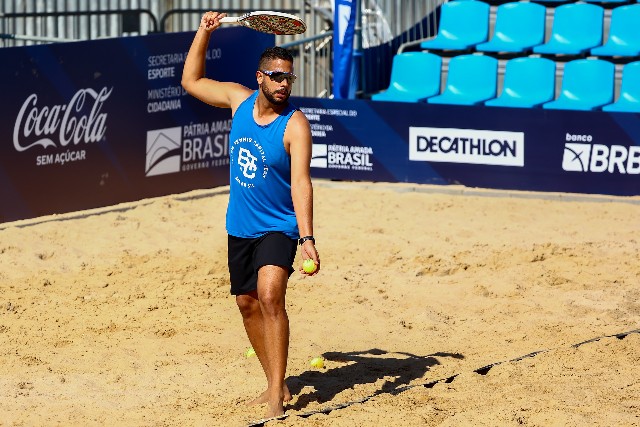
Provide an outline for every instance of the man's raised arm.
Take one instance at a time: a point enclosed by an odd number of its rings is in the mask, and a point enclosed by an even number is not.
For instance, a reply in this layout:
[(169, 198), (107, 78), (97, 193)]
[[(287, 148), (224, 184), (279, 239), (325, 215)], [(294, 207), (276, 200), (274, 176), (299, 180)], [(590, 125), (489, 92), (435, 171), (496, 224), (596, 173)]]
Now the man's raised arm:
[(253, 92), (244, 86), (237, 83), (216, 81), (205, 77), (205, 60), (210, 37), (213, 31), (220, 27), (220, 19), (227, 14), (215, 12), (207, 12), (203, 16), (185, 61), (181, 83), (184, 89), (191, 95), (210, 105), (218, 107), (236, 109), (239, 104)]

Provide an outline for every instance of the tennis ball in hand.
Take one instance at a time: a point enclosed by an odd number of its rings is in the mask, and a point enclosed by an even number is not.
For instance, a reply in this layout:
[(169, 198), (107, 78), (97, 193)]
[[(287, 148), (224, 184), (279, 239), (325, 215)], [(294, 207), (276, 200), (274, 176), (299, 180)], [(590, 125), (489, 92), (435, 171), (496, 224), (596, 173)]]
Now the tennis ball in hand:
[(317, 368), (323, 368), (324, 366), (324, 359), (321, 357), (316, 357), (312, 359), (311, 358), (310, 364), (312, 367)]
[(251, 357), (256, 356), (256, 353), (252, 346), (245, 352), (245, 356), (248, 358)]
[(315, 263), (313, 259), (308, 259), (304, 260), (302, 265), (304, 272), (310, 274), (314, 273), (317, 269), (317, 265)]

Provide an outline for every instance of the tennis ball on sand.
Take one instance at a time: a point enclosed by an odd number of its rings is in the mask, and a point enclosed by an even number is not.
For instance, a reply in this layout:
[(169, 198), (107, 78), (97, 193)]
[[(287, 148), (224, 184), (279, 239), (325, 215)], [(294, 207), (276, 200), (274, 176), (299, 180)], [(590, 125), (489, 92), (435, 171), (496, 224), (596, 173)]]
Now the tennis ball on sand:
[(324, 366), (324, 359), (321, 357), (316, 357), (312, 359), (311, 358), (310, 364), (312, 367), (317, 368), (323, 368)]
[(307, 259), (305, 260), (304, 260), (302, 265), (303, 269), (306, 273), (311, 274), (315, 272), (317, 268), (317, 266), (314, 261), (313, 259)]
[(251, 357), (256, 356), (256, 353), (252, 346), (250, 349), (246, 350), (245, 355), (247, 358)]

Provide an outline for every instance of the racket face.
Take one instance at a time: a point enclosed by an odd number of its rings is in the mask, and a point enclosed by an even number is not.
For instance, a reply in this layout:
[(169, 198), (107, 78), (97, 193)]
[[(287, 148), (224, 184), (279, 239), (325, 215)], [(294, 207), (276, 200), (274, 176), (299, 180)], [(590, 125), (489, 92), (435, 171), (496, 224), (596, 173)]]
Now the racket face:
[(279, 35), (291, 35), (304, 33), (306, 30), (306, 25), (303, 20), (293, 15), (279, 12), (262, 11), (258, 11), (247, 14), (240, 18), (239, 22), (243, 25), (257, 31)]

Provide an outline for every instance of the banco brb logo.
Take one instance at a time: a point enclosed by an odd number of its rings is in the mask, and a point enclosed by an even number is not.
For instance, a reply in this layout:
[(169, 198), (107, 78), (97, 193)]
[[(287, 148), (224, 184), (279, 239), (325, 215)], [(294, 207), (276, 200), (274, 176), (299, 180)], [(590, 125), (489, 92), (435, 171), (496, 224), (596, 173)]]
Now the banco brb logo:
[(565, 171), (587, 172), (589, 164), (591, 148), (591, 144), (567, 143), (566, 142), (563, 156), (562, 167)]
[(566, 171), (575, 172), (602, 173), (613, 173), (629, 175), (636, 175), (640, 174), (640, 146), (607, 145), (601, 144), (594, 144), (572, 143), (567, 142), (565, 145), (562, 163), (562, 169)]
[(145, 170), (146, 176), (152, 176), (179, 172), (181, 163), (181, 150), (182, 146), (181, 135), (182, 127), (174, 127), (172, 128), (160, 129), (147, 132), (146, 161), (146, 166)]

